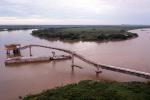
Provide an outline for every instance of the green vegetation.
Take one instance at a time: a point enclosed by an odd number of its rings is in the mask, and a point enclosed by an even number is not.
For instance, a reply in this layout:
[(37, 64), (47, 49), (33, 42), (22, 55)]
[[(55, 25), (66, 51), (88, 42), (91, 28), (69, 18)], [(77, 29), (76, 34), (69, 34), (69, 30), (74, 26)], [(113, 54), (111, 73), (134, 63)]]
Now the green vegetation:
[(32, 34), (34, 36), (36, 36), (40, 38), (49, 39), (54, 39), (65, 40), (82, 41), (107, 41), (120, 40), (124, 40), (132, 38), (139, 36), (138, 35), (134, 33), (127, 32), (127, 30), (124, 30), (120, 28), (119, 29), (117, 28), (91, 28), (86, 27), (82, 28), (53, 28), (37, 30), (33, 31)]
[(104, 82), (92, 81), (88, 80), (86, 81), (82, 81), (77, 84), (72, 84), (61, 87), (53, 88), (55, 89), (48, 90), (42, 93), (35, 95), (30, 95), (24, 98), (23, 100), (150, 100), (150, 85), (149, 83), (133, 82), (120, 83), (116, 82)]
[(108, 29), (115, 29), (113, 28), (118, 29), (122, 30), (120, 29), (128, 30), (137, 29), (146, 28), (150, 28), (150, 26), (146, 25), (0, 25), (0, 31), (4, 31), (8, 30), (9, 31), (20, 30), (35, 29), (40, 29), (55, 28), (97, 28), (102, 29), (106, 29), (110, 28)]

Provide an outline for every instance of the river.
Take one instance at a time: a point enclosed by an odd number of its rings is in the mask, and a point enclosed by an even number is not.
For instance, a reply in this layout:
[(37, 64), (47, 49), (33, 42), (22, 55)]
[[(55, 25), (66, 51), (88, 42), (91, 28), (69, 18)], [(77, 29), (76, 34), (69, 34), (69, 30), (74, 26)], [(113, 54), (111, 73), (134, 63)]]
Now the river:
[[(93, 67), (75, 58), (75, 64), (83, 67), (83, 69), (75, 68), (74, 72), (71, 69), (71, 61), (69, 60), (63, 61), (59, 61), (39, 63), (25, 64), (9, 66), (5, 66), (4, 61), (6, 56), (6, 52), (4, 46), (6, 44), (14, 43), (18, 43), (22, 45), (22, 46), (30, 44), (38, 44), (50, 46), (54, 47), (58, 47), (67, 49), (72, 50), (84, 56), (89, 59), (94, 61), (100, 64), (104, 64), (133, 69), (150, 73), (150, 35), (150, 29), (146, 29), (142, 30), (138, 29), (136, 30), (131, 30), (131, 32), (138, 33), (139, 37), (137, 38), (124, 41), (108, 42), (101, 43), (93, 42), (76, 42), (72, 43), (59, 41), (60, 40), (54, 41), (49, 41), (42, 39), (36, 38), (29, 34), (33, 31), (31, 30), (7, 31), (0, 32), (0, 100), (18, 100), (18, 96), (24, 96), (28, 94), (38, 93), (44, 90), (58, 86), (62, 86), (69, 83), (77, 82), (81, 80), (93, 79), (94, 80), (109, 80), (125, 82), (126, 81), (148, 81), (145, 79), (134, 76), (119, 73), (105, 70), (101, 73), (99, 77), (96, 77), (95, 71), (97, 70)], [(40, 48), (32, 48), (32, 52), (34, 56), (41, 55), (51, 55), (52, 50)], [(21, 52), (23, 56), (29, 56), (29, 50), (24, 50)], [(56, 54), (64, 54), (64, 53), (56, 51)]]

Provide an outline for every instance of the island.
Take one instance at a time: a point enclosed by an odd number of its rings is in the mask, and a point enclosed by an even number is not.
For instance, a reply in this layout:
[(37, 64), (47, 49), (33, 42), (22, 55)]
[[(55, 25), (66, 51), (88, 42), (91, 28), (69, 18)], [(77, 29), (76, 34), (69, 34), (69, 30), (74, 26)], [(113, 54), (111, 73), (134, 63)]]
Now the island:
[(45, 91), (44, 91), (41, 93), (34, 95), (29, 95), (23, 98), (23, 100), (150, 100), (150, 83), (136, 82), (116, 82), (98, 81), (86, 80), (78, 83), (71, 84), (60, 87), (56, 87), (56, 88)]
[(112, 41), (121, 40), (125, 40), (133, 38), (138, 37), (138, 34), (134, 33), (128, 32), (129, 31), (125, 29), (111, 28), (99, 28), (95, 27), (97, 28), (85, 27), (71, 27), (67, 28), (53, 28), (41, 29), (32, 31), (32, 35), (40, 38), (49, 40), (52, 39), (68, 41)]

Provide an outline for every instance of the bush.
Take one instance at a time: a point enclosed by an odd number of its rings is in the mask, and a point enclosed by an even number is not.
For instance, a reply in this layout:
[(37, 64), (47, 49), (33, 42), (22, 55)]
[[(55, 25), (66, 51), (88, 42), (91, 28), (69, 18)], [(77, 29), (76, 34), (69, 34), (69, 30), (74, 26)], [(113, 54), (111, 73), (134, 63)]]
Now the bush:
[(49, 28), (51, 29), (47, 29), (37, 30), (32, 32), (32, 35), (35, 36), (46, 39), (51, 39), (51, 38), (63, 40), (76, 40), (80, 41), (78, 40), (87, 41), (95, 41), (112, 40), (123, 40), (135, 37), (139, 36), (138, 35), (133, 33), (126, 32), (125, 30), (109, 29), (100, 29), (80, 28), (81, 29), (75, 28), (69, 28), (65, 29), (61, 28), (62, 29), (53, 28)]
[(31, 95), (24, 98), (23, 100), (150, 100), (150, 84), (138, 82), (129, 82), (125, 83), (113, 82), (104, 82), (92, 81), (88, 80), (86, 81), (82, 81), (77, 84), (72, 84), (61, 87), (58, 87), (54, 89), (48, 90), (42, 93), (35, 95)]

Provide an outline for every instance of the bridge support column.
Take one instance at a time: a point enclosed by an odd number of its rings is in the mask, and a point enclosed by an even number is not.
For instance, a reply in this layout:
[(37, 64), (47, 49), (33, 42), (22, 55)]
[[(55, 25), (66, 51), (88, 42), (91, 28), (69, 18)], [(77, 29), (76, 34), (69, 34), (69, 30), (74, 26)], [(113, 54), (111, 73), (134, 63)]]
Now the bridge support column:
[(7, 50), (6, 54), (7, 52), (7, 55), (10, 55), (10, 50)]
[(30, 58), (32, 55), (31, 50), (31, 46), (29, 46), (29, 48)]
[(74, 68), (74, 54), (72, 54), (72, 63), (71, 66), (73, 70)]
[(52, 53), (53, 58), (56, 57), (55, 52), (53, 50)]
[(10, 50), (7, 50), (6, 55), (7, 53), (7, 58), (11, 57), (10, 56)]
[(96, 76), (99, 76), (100, 72), (101, 74), (102, 72), (98, 66), (97, 69), (95, 72), (96, 72)]

